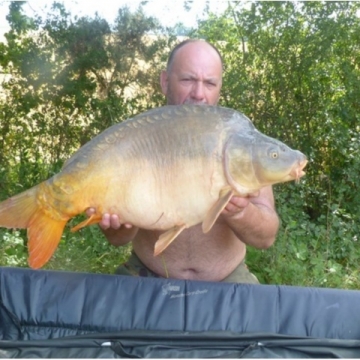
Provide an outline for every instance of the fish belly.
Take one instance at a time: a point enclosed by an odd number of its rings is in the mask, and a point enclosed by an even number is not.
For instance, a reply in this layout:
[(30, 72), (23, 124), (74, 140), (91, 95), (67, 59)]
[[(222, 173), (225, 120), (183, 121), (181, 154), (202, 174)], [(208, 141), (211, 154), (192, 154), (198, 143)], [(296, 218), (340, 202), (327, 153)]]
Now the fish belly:
[(105, 196), (101, 198), (103, 212), (116, 213), (120, 215), (123, 221), (131, 223), (141, 228), (150, 229), (166, 230), (174, 226), (184, 224), (188, 227), (202, 222), (207, 212), (217, 200), (221, 189), (225, 184), (224, 176), (214, 175), (215, 171), (213, 164), (196, 159), (190, 160), (183, 160), (166, 168), (160, 167), (154, 167), (154, 163), (147, 163), (143, 162), (137, 166), (132, 162), (131, 169), (139, 169), (139, 171), (129, 171), (126, 176), (121, 179), (114, 177)]

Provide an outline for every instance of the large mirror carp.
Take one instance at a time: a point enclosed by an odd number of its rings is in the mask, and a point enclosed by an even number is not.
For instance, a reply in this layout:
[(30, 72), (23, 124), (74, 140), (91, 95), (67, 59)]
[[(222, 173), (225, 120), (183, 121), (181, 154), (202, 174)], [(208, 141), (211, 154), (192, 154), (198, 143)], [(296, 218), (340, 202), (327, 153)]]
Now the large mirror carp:
[(156, 108), (108, 128), (83, 146), (65, 163), (60, 173), (33, 187), (0, 203), (0, 226), (10, 228), (27, 228), (29, 256), (29, 265), (33, 268), (40, 268), (49, 260), (57, 247), (68, 220), (92, 207), (96, 209), (95, 214), (76, 226), (73, 230), (99, 222), (104, 213), (117, 213), (123, 221), (145, 229), (168, 230), (160, 236), (155, 246), (154, 255), (161, 253), (177, 236), (182, 230), (202, 222), (203, 232), (208, 232), (225, 206), (233, 195), (244, 196), (255, 193), (264, 186), (298, 179), (305, 174), (303, 170), (307, 162), (305, 155), (259, 132), (248, 118), (239, 112), (227, 108), (203, 105), (181, 105)]

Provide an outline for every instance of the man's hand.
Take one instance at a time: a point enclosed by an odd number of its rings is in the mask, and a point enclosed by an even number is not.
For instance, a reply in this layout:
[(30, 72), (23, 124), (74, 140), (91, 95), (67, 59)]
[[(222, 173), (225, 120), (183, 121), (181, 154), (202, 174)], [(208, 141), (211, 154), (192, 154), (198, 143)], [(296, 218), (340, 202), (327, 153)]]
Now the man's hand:
[[(122, 223), (118, 215), (114, 214), (105, 213), (102, 218), (102, 219), (99, 223), (100, 228), (103, 230), (111, 229), (118, 230), (122, 225), (126, 228), (128, 229), (132, 228), (132, 224), (128, 223)], [(96, 210), (93, 208), (88, 208), (86, 212), (87, 216), (89, 217), (94, 214), (95, 214)]]
[(259, 249), (266, 249), (274, 243), (279, 225), (279, 219), (275, 209), (273, 193), (271, 185), (261, 189), (256, 193), (250, 194), (245, 197), (233, 196), (222, 212), (222, 217), (226, 222), (238, 238), (244, 243)]
[(256, 192), (258, 193), (250, 194), (246, 197), (233, 196), (228, 203), (222, 212), (225, 216), (233, 217), (243, 212), (244, 209), (248, 206), (251, 201), (250, 199), (258, 196), (260, 192)]
[[(116, 246), (120, 246), (124, 245), (133, 240), (138, 230), (138, 228), (129, 223), (123, 223), (118, 215), (106, 213), (102, 216), (102, 220), (99, 222), (99, 226), (107, 239), (112, 245)], [(97, 211), (93, 208), (89, 208), (86, 212), (87, 216), (93, 215)]]

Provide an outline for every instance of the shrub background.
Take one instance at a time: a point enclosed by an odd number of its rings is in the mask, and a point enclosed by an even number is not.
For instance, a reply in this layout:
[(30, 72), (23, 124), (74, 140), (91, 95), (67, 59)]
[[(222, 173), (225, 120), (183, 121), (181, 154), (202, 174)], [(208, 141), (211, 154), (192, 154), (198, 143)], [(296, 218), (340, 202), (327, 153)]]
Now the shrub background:
[[(308, 156), (307, 174), (299, 184), (288, 183), (274, 186), (277, 209), (281, 219), (281, 226), (275, 246), (267, 250), (258, 250), (248, 247), (247, 264), (263, 283), (346, 288), (360, 288), (358, 264), (360, 259), (359, 238), (360, 206), (359, 176), (360, 172), (360, 99), (360, 2), (253, 2), (250, 8), (243, 7), (241, 2), (229, 2), (229, 8), (222, 14), (208, 13), (207, 19), (199, 22), (196, 29), (187, 29), (179, 24), (170, 29), (161, 27), (157, 19), (146, 16), (141, 7), (135, 13), (121, 7), (112, 24), (97, 16), (74, 18), (63, 5), (55, 3), (45, 18), (24, 16), (21, 2), (10, 2), (8, 19), (11, 28), (4, 43), (0, 44), (0, 199), (5, 199), (34, 185), (58, 172), (66, 159), (80, 146), (109, 126), (147, 109), (164, 104), (158, 83), (159, 72), (165, 65), (169, 49), (179, 40), (178, 35), (205, 38), (219, 47), (225, 62), (224, 84), (220, 105), (237, 109), (251, 118), (259, 130), (300, 150)], [(66, 230), (56, 254), (45, 268), (66, 270), (111, 273), (129, 254), (132, 245), (121, 248), (110, 247), (96, 225), (73, 234)], [(24, 230), (0, 229), (0, 264), (4, 266), (27, 266), (26, 235)], [(79, 222), (79, 216), (70, 223)]]

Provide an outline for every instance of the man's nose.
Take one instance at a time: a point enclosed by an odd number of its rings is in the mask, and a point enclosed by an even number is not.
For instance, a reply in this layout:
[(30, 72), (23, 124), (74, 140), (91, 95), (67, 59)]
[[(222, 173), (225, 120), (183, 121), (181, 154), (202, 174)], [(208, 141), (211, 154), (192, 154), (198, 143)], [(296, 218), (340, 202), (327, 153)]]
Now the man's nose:
[(192, 94), (191, 94), (193, 98), (197, 100), (201, 100), (205, 98), (205, 91), (204, 84), (200, 81), (196, 81), (194, 85), (192, 90)]

